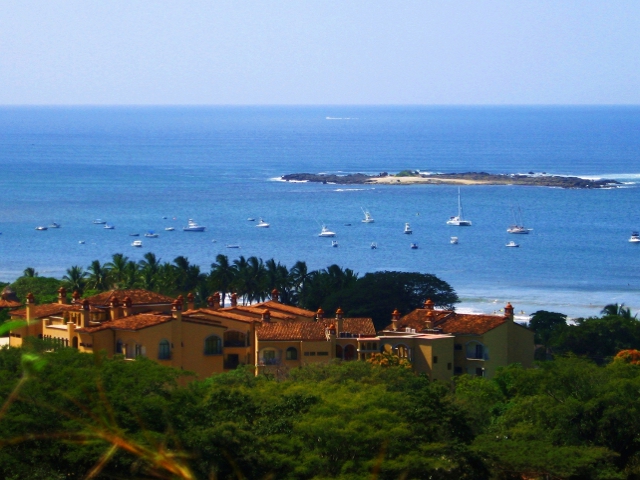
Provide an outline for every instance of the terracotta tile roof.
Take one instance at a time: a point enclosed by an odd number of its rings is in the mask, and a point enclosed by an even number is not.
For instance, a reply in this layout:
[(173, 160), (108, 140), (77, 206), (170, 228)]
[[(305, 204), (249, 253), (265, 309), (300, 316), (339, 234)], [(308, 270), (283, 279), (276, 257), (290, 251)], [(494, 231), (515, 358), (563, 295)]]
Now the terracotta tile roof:
[(101, 293), (87, 298), (90, 304), (104, 306), (109, 306), (111, 297), (115, 296), (118, 300), (122, 304), (126, 296), (132, 300), (132, 305), (165, 304), (171, 304), (175, 299), (170, 297), (146, 290), (138, 289), (133, 289), (131, 290), (113, 290)]
[[(33, 318), (43, 318), (48, 317), (54, 315), (58, 315), (65, 311), (74, 310), (74, 307), (70, 305), (51, 303), (52, 304), (34, 305), (33, 308)], [(26, 318), (26, 308), (9, 312), (11, 317), (15, 317)]]
[(9, 300), (9, 299), (0, 298), (0, 308), (13, 308), (18, 307), (22, 305), (22, 303), (18, 301)]
[(245, 322), (254, 322), (258, 319), (245, 315), (241, 315), (236, 313), (229, 312), (225, 310), (221, 309), (216, 310), (212, 309), (198, 309), (194, 310), (188, 310), (182, 313), (183, 315), (190, 316), (205, 318), (204, 315), (214, 316), (218, 317)]
[(92, 333), (108, 329), (117, 330), (138, 330), (168, 322), (172, 320), (172, 316), (168, 315), (150, 314), (138, 314), (111, 321), (107, 321), (98, 326), (79, 329), (76, 331), (83, 333)]
[[(264, 308), (258, 308), (251, 306), (238, 306), (234, 307), (230, 307), (223, 309), (223, 311), (232, 312), (238, 312), (247, 314), (259, 317), (261, 317)], [(286, 320), (296, 320), (296, 316), (288, 314), (283, 313), (275, 310), (270, 310), (270, 314), (271, 318), (275, 319)]]
[[(460, 334), (470, 334), (481, 335), (505, 323), (508, 320), (503, 316), (487, 315), (461, 314), (451, 311), (416, 309), (400, 319), (397, 326), (399, 330), (403, 330), (407, 327), (412, 328), (419, 332), (426, 328), (427, 321), (431, 320), (433, 327), (440, 329), (443, 333)], [(386, 328), (391, 330), (391, 324)], [(427, 312), (433, 314), (429, 317)]]
[(253, 305), (249, 308), (258, 308), (262, 309), (267, 308), (272, 312), (277, 311), (305, 317), (314, 318), (316, 313), (311, 311), (287, 305), (281, 303), (270, 300)]
[[(259, 340), (283, 341), (287, 340), (294, 341), (326, 341), (326, 328), (334, 322), (327, 320), (323, 322), (309, 322), (305, 321), (262, 323), (262, 325), (257, 331)], [(376, 334), (374, 326), (371, 318), (345, 318), (343, 321), (343, 330), (347, 333), (366, 335), (372, 336)]]

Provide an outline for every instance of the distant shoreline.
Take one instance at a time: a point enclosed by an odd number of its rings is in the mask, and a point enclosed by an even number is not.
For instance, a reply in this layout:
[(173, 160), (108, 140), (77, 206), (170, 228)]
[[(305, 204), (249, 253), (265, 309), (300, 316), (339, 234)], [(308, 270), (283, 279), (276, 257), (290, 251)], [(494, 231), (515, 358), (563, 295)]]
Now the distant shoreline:
[(481, 172), (427, 174), (411, 171), (404, 171), (394, 175), (384, 172), (377, 175), (369, 175), (360, 173), (343, 175), (327, 174), (295, 173), (281, 176), (281, 180), (285, 181), (348, 185), (365, 184), (394, 185), (414, 185), (419, 184), (442, 185), (513, 185), (536, 186), (577, 189), (590, 189), (609, 188), (621, 185), (618, 181), (611, 179), (587, 179), (576, 177), (529, 173), (530, 174), (492, 174)]

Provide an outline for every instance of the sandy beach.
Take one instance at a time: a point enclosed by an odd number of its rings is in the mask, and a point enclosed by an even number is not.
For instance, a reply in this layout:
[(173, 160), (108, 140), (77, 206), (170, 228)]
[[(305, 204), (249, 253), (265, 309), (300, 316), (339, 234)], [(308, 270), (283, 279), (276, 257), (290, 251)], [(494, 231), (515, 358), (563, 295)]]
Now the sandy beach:
[(367, 184), (399, 185), (424, 184), (446, 184), (469, 185), (491, 184), (496, 182), (476, 180), (456, 178), (438, 177), (439, 178), (416, 176), (404, 176), (402, 177), (390, 176), (378, 177), (372, 178), (366, 181)]

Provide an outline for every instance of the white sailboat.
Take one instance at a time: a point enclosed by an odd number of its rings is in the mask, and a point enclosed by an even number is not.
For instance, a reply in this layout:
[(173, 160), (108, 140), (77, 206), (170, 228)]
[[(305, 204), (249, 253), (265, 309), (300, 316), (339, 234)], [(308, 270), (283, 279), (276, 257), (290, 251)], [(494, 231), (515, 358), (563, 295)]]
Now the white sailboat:
[(374, 220), (369, 211), (361, 208), (365, 216), (365, 217), (362, 221), (362, 223), (373, 223), (374, 221)]
[(461, 198), (460, 191), (460, 186), (458, 189), (458, 215), (452, 217), (447, 221), (447, 225), (460, 226), (472, 226), (472, 221), (463, 219), (462, 210)]
[(530, 229), (526, 228), (523, 223), (522, 218), (522, 214), (520, 209), (518, 206), (517, 213), (514, 209), (512, 211), (514, 222), (507, 230), (508, 233), (513, 234), (529, 234)]

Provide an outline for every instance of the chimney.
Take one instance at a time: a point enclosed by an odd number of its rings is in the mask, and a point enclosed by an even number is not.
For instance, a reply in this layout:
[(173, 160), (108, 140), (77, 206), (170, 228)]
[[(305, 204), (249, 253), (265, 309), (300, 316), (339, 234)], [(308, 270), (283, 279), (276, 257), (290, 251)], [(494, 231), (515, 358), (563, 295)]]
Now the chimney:
[(429, 329), (433, 328), (434, 322), (433, 310), (428, 310), (426, 316), (425, 327), (427, 329)]
[(82, 302), (81, 306), (80, 323), (79, 327), (82, 328), (87, 327), (89, 326), (90, 314), (90, 308), (89, 301), (85, 298)]
[(319, 308), (316, 313), (316, 321), (320, 322), (323, 321), (324, 317), (324, 312), (322, 308)]
[(392, 329), (393, 331), (397, 331), (400, 317), (400, 313), (396, 308), (392, 313)]
[(67, 295), (66, 290), (64, 287), (60, 287), (58, 290), (58, 303), (61, 304), (67, 304)]
[(213, 308), (213, 304), (214, 300), (213, 301), (213, 296), (209, 296), (208, 298), (207, 296), (207, 305), (209, 308)]
[(339, 306), (336, 312), (336, 335), (339, 337), (342, 332), (343, 334), (343, 312), (342, 310)]
[(121, 314), (120, 303), (118, 299), (115, 295), (112, 295), (110, 299), (110, 319), (112, 320), (116, 320), (121, 317)]
[(126, 296), (123, 301), (123, 315), (125, 316), (129, 316), (133, 314), (132, 307), (132, 301), (130, 297)]
[(277, 302), (279, 302), (279, 291), (276, 289), (278, 288), (274, 288), (271, 293), (271, 297), (272, 301)]
[(270, 311), (267, 309), (266, 309), (262, 312), (262, 316), (261, 318), (264, 323), (270, 323)]
[(427, 299), (424, 304), (424, 308), (428, 310), (434, 310), (434, 303), (431, 299)]
[(29, 292), (26, 297), (26, 320), (28, 324), (31, 320), (34, 320), (35, 313), (34, 308), (35, 310), (35, 300), (33, 294)]
[(237, 295), (236, 293), (232, 293), (231, 296), (231, 307), (237, 307)]
[(193, 294), (194, 293), (189, 292), (187, 296), (187, 306), (188, 310), (194, 310), (195, 308), (195, 298)]
[(505, 317), (512, 321), (514, 320), (514, 309), (512, 305), (508, 302), (504, 309), (505, 315)]
[(215, 292), (212, 298), (212, 308), (215, 310), (219, 309), (221, 306), (220, 301), (221, 297), (219, 292)]
[(74, 291), (72, 295), (73, 303), (75, 303), (79, 302), (80, 298), (80, 294), (77, 290), (75, 291)]
[(178, 299), (173, 302), (172, 303), (172, 317), (178, 321), (179, 322), (183, 321), (182, 320), (182, 304), (180, 301), (180, 297), (178, 297)]

